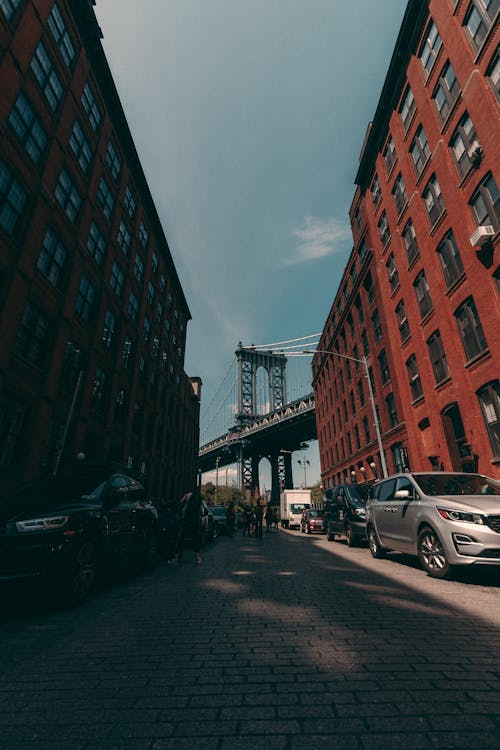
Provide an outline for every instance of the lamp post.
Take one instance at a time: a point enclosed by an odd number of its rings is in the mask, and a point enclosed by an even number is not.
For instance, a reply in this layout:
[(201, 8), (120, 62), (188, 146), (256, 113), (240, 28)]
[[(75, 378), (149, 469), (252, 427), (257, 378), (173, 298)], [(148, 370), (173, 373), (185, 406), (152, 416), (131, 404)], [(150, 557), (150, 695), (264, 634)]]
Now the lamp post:
[(302, 460), (298, 459), (297, 458), (297, 463), (302, 466), (303, 466), (304, 474), (304, 484), (303, 486), (305, 490), (307, 487), (306, 467), (311, 464), (310, 463), (308, 459), (307, 461), (303, 455)]
[(388, 477), (388, 472), (383, 447), (379, 423), (369, 371), (367, 358), (365, 356), (361, 359), (326, 350), (303, 350), (302, 354), (323, 354), (349, 360), (363, 365), (365, 372), (365, 376), (368, 383), (369, 397), (372, 408), (381, 464), (382, 472), (384, 478)]
[(219, 504), (218, 503), (218, 472), (220, 460), (220, 456), (217, 456), (215, 462), (216, 472), (215, 493), (215, 505)]

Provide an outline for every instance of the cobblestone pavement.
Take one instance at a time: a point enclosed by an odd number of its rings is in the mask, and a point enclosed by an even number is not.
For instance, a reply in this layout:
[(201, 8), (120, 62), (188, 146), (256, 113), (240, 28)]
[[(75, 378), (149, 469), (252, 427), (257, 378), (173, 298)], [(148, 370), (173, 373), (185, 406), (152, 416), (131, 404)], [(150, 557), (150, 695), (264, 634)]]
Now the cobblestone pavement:
[(409, 557), (373, 561), (367, 548), (350, 549), (342, 543), (281, 530), (262, 539), (222, 538), (205, 550), (203, 565), (195, 566), (189, 551), (179, 568), (162, 563), (152, 573), (106, 582), (77, 610), (50, 610), (41, 599), (10, 603), (4, 594), (0, 623), (0, 747), (4, 750), (298, 750), (403, 750), (459, 748), (486, 750), (500, 749), (500, 586), (498, 569), (467, 575), (454, 582), (430, 580)]

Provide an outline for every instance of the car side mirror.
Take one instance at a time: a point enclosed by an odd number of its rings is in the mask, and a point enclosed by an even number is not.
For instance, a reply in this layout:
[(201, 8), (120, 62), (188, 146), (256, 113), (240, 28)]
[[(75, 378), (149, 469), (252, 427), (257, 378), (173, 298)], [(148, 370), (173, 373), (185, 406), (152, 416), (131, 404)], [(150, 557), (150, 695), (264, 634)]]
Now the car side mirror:
[(396, 491), (394, 497), (397, 499), (413, 499), (413, 496), (408, 489), (401, 489)]

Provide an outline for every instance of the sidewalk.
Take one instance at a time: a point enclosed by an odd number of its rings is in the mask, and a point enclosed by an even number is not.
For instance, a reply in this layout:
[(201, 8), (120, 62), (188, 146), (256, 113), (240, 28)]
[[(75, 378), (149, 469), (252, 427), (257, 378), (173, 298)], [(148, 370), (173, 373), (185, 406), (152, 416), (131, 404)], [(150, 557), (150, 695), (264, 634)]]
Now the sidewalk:
[[(483, 597), (486, 609), (500, 601), (500, 590), (430, 580), (410, 565), (401, 569), (390, 561), (374, 561), (374, 569), (367, 568), (366, 550), (349, 550), (341, 545), (280, 530), (257, 539), (223, 537), (204, 551), (203, 565), (195, 565), (189, 549), (179, 567), (162, 564), (152, 573), (97, 592), (79, 611), (55, 613), (49, 622), (63, 634), (37, 649), (33, 644), (18, 653), (16, 669), (4, 669), (0, 677), (0, 745), (7, 750), (77, 750), (322, 750), (405, 750), (457, 748), (492, 750), (500, 748), (500, 613), (474, 617), (435, 597), (441, 586), (448, 599), (464, 587), (467, 595)], [(408, 585), (417, 576), (420, 586), (429, 584), (429, 593)]]

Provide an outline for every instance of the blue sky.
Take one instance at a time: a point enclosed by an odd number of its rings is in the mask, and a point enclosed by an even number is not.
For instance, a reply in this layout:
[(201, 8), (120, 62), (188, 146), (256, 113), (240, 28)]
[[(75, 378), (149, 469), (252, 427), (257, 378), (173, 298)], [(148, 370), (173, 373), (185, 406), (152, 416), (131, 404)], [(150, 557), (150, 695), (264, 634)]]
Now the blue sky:
[[(188, 328), (186, 371), (203, 379), (202, 407), (210, 401), (241, 339), (244, 343), (281, 341), (321, 331), (352, 245), (348, 216), (359, 155), (368, 122), (373, 117), (406, 5), (400, 0), (228, 0), (97, 0), (96, 13), (104, 35), (103, 44), (193, 317)], [(311, 463), (306, 481), (320, 479), (316, 444), (306, 454)], [(296, 482), (303, 476), (294, 459)]]

